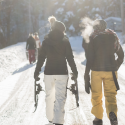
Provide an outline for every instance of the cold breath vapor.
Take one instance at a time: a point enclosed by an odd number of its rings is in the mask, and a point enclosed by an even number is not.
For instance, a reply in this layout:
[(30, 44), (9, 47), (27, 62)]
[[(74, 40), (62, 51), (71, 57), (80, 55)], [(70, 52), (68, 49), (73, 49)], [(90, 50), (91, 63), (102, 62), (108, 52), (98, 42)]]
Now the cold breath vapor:
[(93, 31), (93, 23), (94, 21), (87, 17), (86, 17), (84, 18), (83, 18), (81, 22), (80, 27), (81, 27), (84, 29), (80, 32), (82, 32), (81, 36), (83, 37), (86, 43), (89, 43), (89, 37)]

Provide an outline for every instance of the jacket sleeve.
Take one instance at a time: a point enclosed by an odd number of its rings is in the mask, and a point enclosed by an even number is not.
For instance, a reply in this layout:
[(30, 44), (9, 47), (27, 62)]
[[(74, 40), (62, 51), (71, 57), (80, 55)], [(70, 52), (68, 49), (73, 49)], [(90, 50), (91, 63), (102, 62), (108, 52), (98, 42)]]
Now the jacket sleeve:
[(71, 46), (67, 38), (66, 45), (66, 58), (70, 67), (71, 67), (72, 72), (77, 76), (78, 76), (78, 72), (76, 66), (74, 59), (74, 57), (72, 51)]
[(38, 57), (38, 60), (36, 66), (35, 72), (38, 73), (41, 71), (41, 67), (42, 67), (46, 58), (46, 44), (44, 40), (42, 43), (42, 47), (41, 45), (40, 50)]
[(122, 48), (120, 44), (119, 50), (116, 52), (116, 53), (118, 57), (116, 61), (117, 65), (118, 70), (120, 66), (123, 62), (124, 58), (124, 53)]
[(93, 42), (94, 42), (92, 38), (90, 38), (90, 42), (88, 44), (87, 59), (86, 67), (85, 71), (85, 74), (88, 75), (90, 71), (94, 58), (94, 53)]

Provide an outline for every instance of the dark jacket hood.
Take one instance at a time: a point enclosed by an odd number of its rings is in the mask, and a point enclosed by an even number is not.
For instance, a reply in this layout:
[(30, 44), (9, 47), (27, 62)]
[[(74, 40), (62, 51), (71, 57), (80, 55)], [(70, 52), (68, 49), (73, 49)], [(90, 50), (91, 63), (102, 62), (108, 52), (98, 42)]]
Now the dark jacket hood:
[(64, 38), (64, 33), (60, 32), (62, 31), (56, 30), (52, 30), (54, 31), (50, 31), (50, 34), (49, 32), (48, 36), (51, 40), (58, 41), (58, 42)]

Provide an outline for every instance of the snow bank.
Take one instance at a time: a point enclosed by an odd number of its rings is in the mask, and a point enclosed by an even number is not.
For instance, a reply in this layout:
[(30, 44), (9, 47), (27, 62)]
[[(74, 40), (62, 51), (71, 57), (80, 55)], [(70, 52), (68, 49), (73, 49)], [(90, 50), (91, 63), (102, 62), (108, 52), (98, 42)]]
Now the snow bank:
[(12, 45), (10, 46), (0, 50), (0, 81), (4, 80), (5, 78), (9, 76), (13, 71), (14, 73), (14, 69), (15, 71), (19, 65), (24, 61), (26, 61), (26, 53), (25, 55), (26, 42), (20, 42), (22, 43), (18, 43), (14, 45)]

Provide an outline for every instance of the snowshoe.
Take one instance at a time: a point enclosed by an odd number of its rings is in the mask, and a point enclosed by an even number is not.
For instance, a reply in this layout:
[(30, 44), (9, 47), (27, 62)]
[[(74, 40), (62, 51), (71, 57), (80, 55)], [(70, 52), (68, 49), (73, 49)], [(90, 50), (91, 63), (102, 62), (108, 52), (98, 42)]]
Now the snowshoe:
[(34, 106), (35, 108), (34, 113), (36, 111), (38, 104), (38, 96), (40, 92), (41, 91), (45, 91), (43, 90), (41, 85), (36, 83), (36, 79), (35, 81), (34, 88), (34, 99), (35, 103)]
[(118, 125), (117, 117), (116, 116), (114, 112), (110, 112), (109, 115), (111, 125)]
[(74, 81), (73, 79), (74, 83), (75, 84), (71, 84), (70, 88), (66, 88), (68, 89), (73, 93), (71, 94), (75, 95), (76, 101), (76, 106), (79, 107), (79, 98), (78, 85), (77, 80)]

